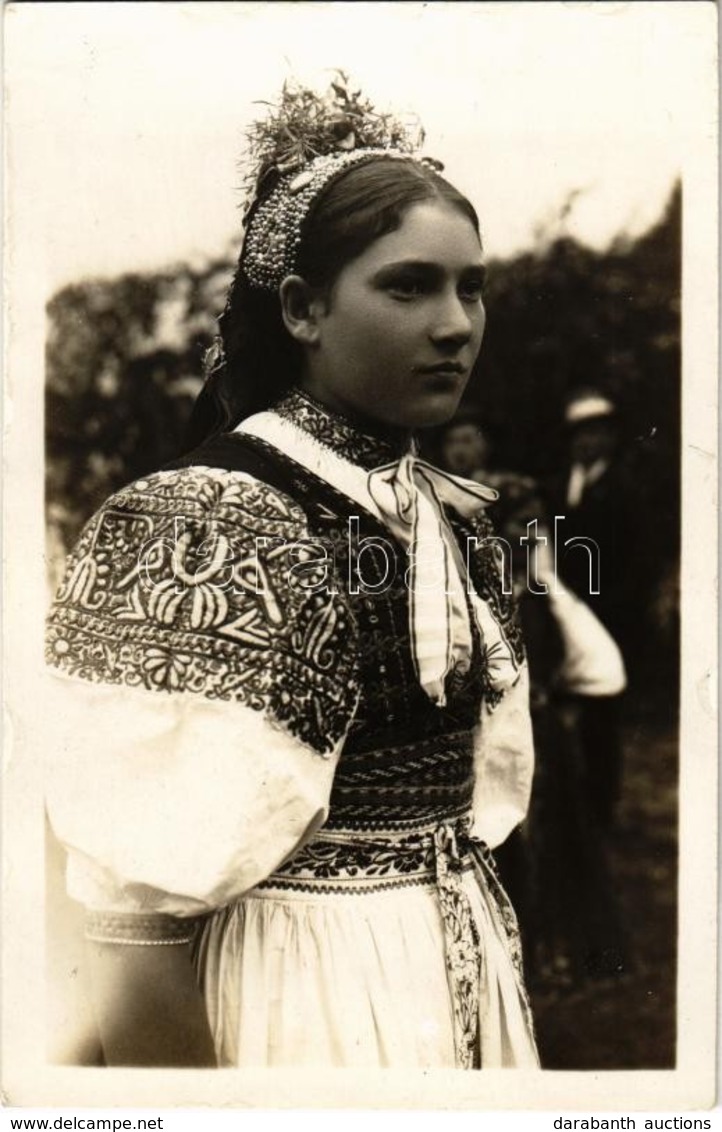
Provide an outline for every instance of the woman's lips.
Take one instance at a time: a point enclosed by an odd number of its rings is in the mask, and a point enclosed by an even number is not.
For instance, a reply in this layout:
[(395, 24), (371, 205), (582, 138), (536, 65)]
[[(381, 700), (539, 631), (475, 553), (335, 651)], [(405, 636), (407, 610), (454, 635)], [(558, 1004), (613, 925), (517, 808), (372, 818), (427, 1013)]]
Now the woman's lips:
[(449, 361), (445, 361), (426, 366), (419, 367), (421, 373), (450, 377), (457, 377), (466, 373), (467, 369), (461, 362)]
[(458, 391), (460, 387), (464, 385), (468, 376), (468, 372), (465, 368), (450, 365), (422, 369), (416, 378), (428, 389), (447, 392)]

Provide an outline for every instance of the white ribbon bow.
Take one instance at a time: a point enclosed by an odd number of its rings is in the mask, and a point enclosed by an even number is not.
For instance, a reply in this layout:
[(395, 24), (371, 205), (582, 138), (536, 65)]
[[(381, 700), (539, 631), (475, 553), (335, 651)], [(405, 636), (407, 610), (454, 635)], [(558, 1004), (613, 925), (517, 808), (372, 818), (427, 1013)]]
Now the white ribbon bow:
[(499, 497), (497, 491), (472, 481), (445, 473), (411, 454), (406, 454), (399, 461), (374, 470), (368, 475), (368, 490), (376, 506), (395, 537), (408, 549), (410, 563), (406, 576), (409, 593), (410, 633), (414, 663), (420, 683), (431, 699), (440, 707), (446, 704), (445, 682), (450, 670), (468, 671), (472, 654), (472, 636), (468, 610), (471, 603), (487, 656), (493, 655), (492, 682), (501, 689), (516, 681), (518, 673), (516, 663), (486, 602), (477, 596), (468, 579), (467, 565), (442, 505), (450, 505), (464, 518), (469, 518)]

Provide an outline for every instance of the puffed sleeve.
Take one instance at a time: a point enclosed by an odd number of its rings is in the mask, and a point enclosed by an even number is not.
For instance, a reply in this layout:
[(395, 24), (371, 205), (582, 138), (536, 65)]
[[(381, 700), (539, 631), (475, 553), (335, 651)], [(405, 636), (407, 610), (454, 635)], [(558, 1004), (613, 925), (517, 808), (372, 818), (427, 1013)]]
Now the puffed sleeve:
[(157, 473), (115, 495), (87, 526), (71, 558), (50, 616), (47, 639), (49, 706), (57, 727), (47, 773), (47, 805), (54, 831), (68, 851), (68, 890), (90, 910), (90, 935), (133, 942), (175, 942), (188, 937), (187, 919), (230, 902), (265, 878), (325, 821), (334, 769), (357, 703), (353, 618), (322, 551), (309, 540), (303, 512), (283, 494), (241, 473), (194, 468)]
[(528, 810), (534, 769), (534, 747), (529, 701), (529, 676), (519, 620), (502, 550), (488, 517), (482, 513), (474, 522), (474, 550), (467, 560), (474, 591), (470, 597), (481, 632), (485, 666), (485, 692), (474, 736), (474, 788), (472, 808), (472, 835), (493, 848), (501, 844), (524, 819)]

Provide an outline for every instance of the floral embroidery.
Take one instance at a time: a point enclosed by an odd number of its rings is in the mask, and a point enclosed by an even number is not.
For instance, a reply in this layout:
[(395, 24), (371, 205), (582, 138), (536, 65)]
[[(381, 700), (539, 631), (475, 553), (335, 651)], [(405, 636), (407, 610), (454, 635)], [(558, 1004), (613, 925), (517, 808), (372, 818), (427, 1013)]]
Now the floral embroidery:
[(396, 459), (410, 448), (410, 436), (404, 432), (383, 436), (375, 436), (362, 432), (349, 420), (332, 412), (303, 391), (295, 389), (273, 408), (275, 413), (300, 427), (320, 443), (351, 461), (369, 470)]
[(49, 663), (80, 679), (167, 692), (191, 692), (217, 700), (234, 700), (266, 713), (319, 753), (329, 753), (347, 730), (357, 698), (355, 622), (342, 593), (315, 592), (288, 582), (296, 545), (308, 536), (304, 513), (286, 497), (264, 484), (243, 479), (233, 472), (200, 467), (154, 474), (116, 494), (86, 527), (70, 560), (50, 618), (47, 642)]
[(448, 824), (437, 828), (434, 839), (438, 893), (446, 937), (446, 962), (452, 993), (456, 1055), (458, 1066), (466, 1069), (473, 1068), (478, 1035), (481, 959), (478, 933), (473, 918), (470, 903), (462, 884), (462, 863), (455, 829)]
[(170, 691), (178, 691), (183, 687), (188, 668), (191, 662), (191, 654), (183, 653), (170, 654), (160, 649), (149, 649), (142, 667), (153, 683)]
[(508, 952), (516, 978), (517, 987), (530, 1035), (534, 1036), (534, 1025), (531, 1005), (526, 988), (524, 970), (521, 936), (517, 917), (510, 900), (502, 884), (493, 855), (486, 844), (473, 840), (470, 844), (470, 849), (480, 883), (489, 893), (498, 928), (506, 942)]
[(407, 883), (429, 883), (429, 877), (433, 875), (434, 857), (433, 844), (430, 838), (417, 833), (387, 837), (358, 833), (350, 836), (346, 833), (336, 834), (325, 830), (300, 850), (259, 887), (291, 886), (287, 882), (300, 881), (306, 886), (316, 887), (315, 881), (334, 880), (334, 887), (342, 891), (346, 881), (363, 882), (366, 888), (374, 886), (366, 882), (401, 880)]
[[(463, 522), (456, 513), (449, 516), (461, 546), (466, 547), (469, 539), (473, 540), (470, 544), (471, 552), (468, 556), (469, 572), (476, 591), (488, 604), (518, 665), (524, 661), (525, 653), (516, 600), (511, 592), (506, 594), (504, 582), (506, 566), (501, 548), (496, 541), (494, 527), (488, 516), (483, 511)], [(487, 687), (487, 701), (494, 699), (492, 687)]]

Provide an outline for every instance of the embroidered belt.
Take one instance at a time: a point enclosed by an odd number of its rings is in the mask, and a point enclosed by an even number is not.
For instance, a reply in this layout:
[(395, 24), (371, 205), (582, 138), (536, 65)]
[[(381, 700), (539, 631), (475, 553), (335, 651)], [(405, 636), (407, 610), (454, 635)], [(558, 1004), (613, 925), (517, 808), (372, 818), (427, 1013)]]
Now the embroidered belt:
[(456, 1060), (460, 1068), (474, 1068), (477, 1046), (482, 958), (479, 936), (463, 881), (463, 874), (485, 862), (485, 872), (494, 866), (489, 851), (483, 844), (472, 840), (469, 834), (470, 818), (466, 816), (426, 826), (409, 833), (377, 830), (367, 833), (342, 829), (323, 830), (270, 877), (257, 886), (257, 890), (291, 890), (321, 893), (358, 894), (414, 885), (434, 885), (438, 896), (444, 935), (446, 965), (452, 999)]

